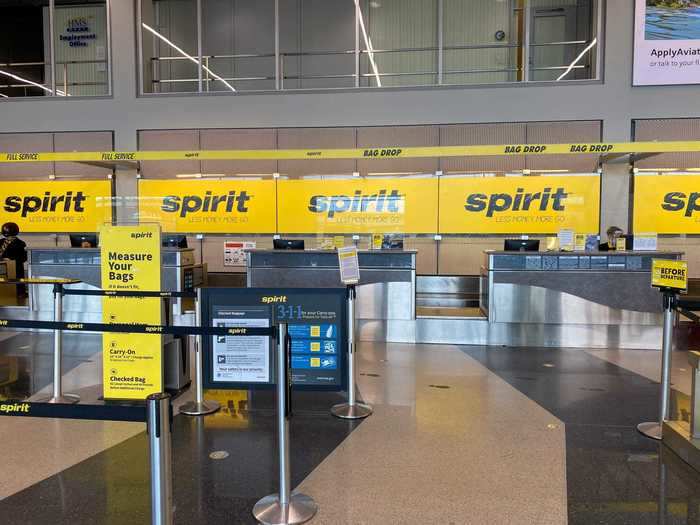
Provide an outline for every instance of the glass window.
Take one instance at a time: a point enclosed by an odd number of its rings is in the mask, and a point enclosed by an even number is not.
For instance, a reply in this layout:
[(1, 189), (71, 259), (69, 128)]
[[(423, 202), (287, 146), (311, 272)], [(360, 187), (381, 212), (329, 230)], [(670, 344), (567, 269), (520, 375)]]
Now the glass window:
[(109, 94), (108, 63), (108, 24), (106, 0), (98, 1), (87, 1), (65, 0), (55, 2), (54, 27), (55, 27), (54, 38), (57, 88), (72, 96), (95, 96)]
[(438, 52), (437, 24), (438, 4), (437, 0), (361, 0), (360, 38), (362, 86), (380, 87), (437, 84), (438, 68), (437, 64)]
[(31, 2), (17, 0), (0, 3), (0, 98), (36, 96), (48, 96), (52, 94), (51, 87), (49, 9), (49, 0)]
[(142, 72), (143, 91), (148, 93), (198, 92), (198, 68), (197, 9), (196, 0), (142, 0), (141, 6), (143, 73)]
[(274, 37), (275, 31), (274, 8), (274, 0), (202, 0), (203, 84), (203, 91), (224, 91), (271, 90), (275, 89), (275, 54)]
[(593, 0), (530, 0), (530, 18), (529, 79), (535, 81), (550, 81), (588, 79), (596, 78), (596, 58), (598, 46), (596, 36), (597, 2)]
[(511, 82), (518, 81), (521, 34), (518, 25), (518, 12), (516, 0), (443, 0), (443, 40), (444, 44), (443, 63), (443, 84), (466, 84)]

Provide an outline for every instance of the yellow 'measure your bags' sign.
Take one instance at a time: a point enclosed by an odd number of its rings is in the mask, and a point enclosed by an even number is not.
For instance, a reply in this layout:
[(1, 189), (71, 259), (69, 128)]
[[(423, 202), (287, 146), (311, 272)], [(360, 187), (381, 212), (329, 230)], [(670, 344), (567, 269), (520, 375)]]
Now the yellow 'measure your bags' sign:
[(0, 202), (2, 207), (3, 221), (17, 222), (21, 232), (32, 233), (95, 232), (101, 225), (112, 222), (112, 183), (108, 180), (100, 181), (0, 181)]
[(141, 179), (138, 186), (139, 198), (139, 217), (141, 223), (158, 222), (166, 232), (194, 233), (276, 233), (276, 194), (275, 181), (271, 179), (263, 180), (153, 180)]
[(513, 233), (555, 233), (562, 229), (569, 229), (579, 232), (593, 233), (599, 231), (600, 183), (598, 174), (577, 176), (445, 177), (440, 178), (440, 199), (439, 232), (447, 234), (476, 233), (508, 234)]
[(437, 226), (438, 185), (436, 177), (412, 178), (404, 177), (380, 178), (371, 178), (300, 180), (278, 180), (278, 220), (280, 233), (397, 233), (435, 233)]
[(700, 234), (700, 175), (636, 175), (634, 179), (634, 231), (653, 232), (660, 234)]

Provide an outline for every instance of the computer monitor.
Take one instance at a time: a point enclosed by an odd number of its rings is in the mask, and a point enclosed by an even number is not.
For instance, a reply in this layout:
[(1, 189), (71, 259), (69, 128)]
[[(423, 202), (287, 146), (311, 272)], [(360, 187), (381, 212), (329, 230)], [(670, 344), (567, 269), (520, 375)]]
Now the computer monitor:
[(305, 250), (305, 245), (304, 240), (300, 239), (273, 239), (273, 246), (275, 250)]
[(83, 248), (85, 247), (96, 248), (98, 244), (98, 238), (97, 234), (72, 234), (69, 235), (71, 247), (76, 248)]
[(506, 239), (504, 243), (504, 251), (539, 251), (540, 241), (535, 239)]
[(162, 247), (177, 248), (188, 248), (187, 237), (184, 235), (162, 235), (161, 240)]

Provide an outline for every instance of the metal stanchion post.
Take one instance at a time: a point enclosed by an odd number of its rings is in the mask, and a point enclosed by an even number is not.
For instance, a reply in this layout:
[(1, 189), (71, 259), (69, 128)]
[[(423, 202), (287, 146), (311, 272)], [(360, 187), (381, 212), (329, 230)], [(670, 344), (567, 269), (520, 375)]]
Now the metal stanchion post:
[(253, 510), (254, 517), (263, 525), (292, 525), (305, 523), (313, 518), (319, 508), (312, 498), (304, 494), (291, 492), (289, 437), (290, 402), (288, 398), (291, 389), (287, 331), (287, 325), (282, 323), (278, 326), (277, 337), (277, 406), (278, 428), (279, 480), (279, 493), (267, 496), (258, 501)]
[(671, 356), (673, 341), (673, 326), (675, 314), (676, 296), (674, 292), (670, 290), (664, 289), (663, 294), (664, 311), (661, 377), (660, 414), (658, 422), (650, 422), (640, 423), (637, 427), (639, 432), (652, 439), (661, 440), (663, 422), (668, 419), (670, 402), (670, 376)]
[[(53, 387), (51, 397), (45, 397), (37, 401), (55, 404), (72, 404), (77, 403), (80, 399), (79, 395), (67, 393), (64, 394), (62, 390), (62, 341), (63, 331), (57, 328), (54, 332), (53, 374)], [(59, 283), (54, 284), (54, 321), (59, 322), (63, 320), (62, 311), (63, 313), (63, 285)]]
[(331, 408), (331, 412), (334, 416), (345, 419), (359, 419), (367, 417), (372, 414), (373, 410), (371, 406), (356, 401), (355, 362), (356, 355), (355, 334), (355, 315), (354, 310), (356, 291), (354, 284), (347, 287), (348, 334), (348, 402), (335, 405)]
[[(222, 406), (216, 401), (204, 399), (203, 384), (203, 366), (202, 343), (202, 336), (198, 334), (195, 338), (195, 400), (184, 404), (180, 409), (180, 413), (192, 416), (206, 415), (218, 411)], [(196, 302), (195, 315), (195, 323), (197, 327), (202, 327), (201, 302), (201, 289), (198, 289)]]
[(165, 393), (158, 393), (147, 396), (147, 419), (150, 455), (151, 489), (151, 507), (152, 525), (172, 525), (173, 519), (172, 470), (171, 425), (171, 416), (170, 395)]

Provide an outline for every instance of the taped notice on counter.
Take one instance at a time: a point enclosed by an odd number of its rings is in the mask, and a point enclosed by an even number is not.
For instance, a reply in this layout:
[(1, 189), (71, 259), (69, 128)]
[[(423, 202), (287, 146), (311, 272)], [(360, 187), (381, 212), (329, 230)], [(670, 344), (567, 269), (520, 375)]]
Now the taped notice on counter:
[(655, 233), (636, 233), (633, 237), (633, 251), (656, 251), (658, 244), (658, 235)]
[(224, 244), (224, 266), (229, 267), (246, 267), (246, 255), (245, 250), (256, 249), (256, 242), (226, 241)]

